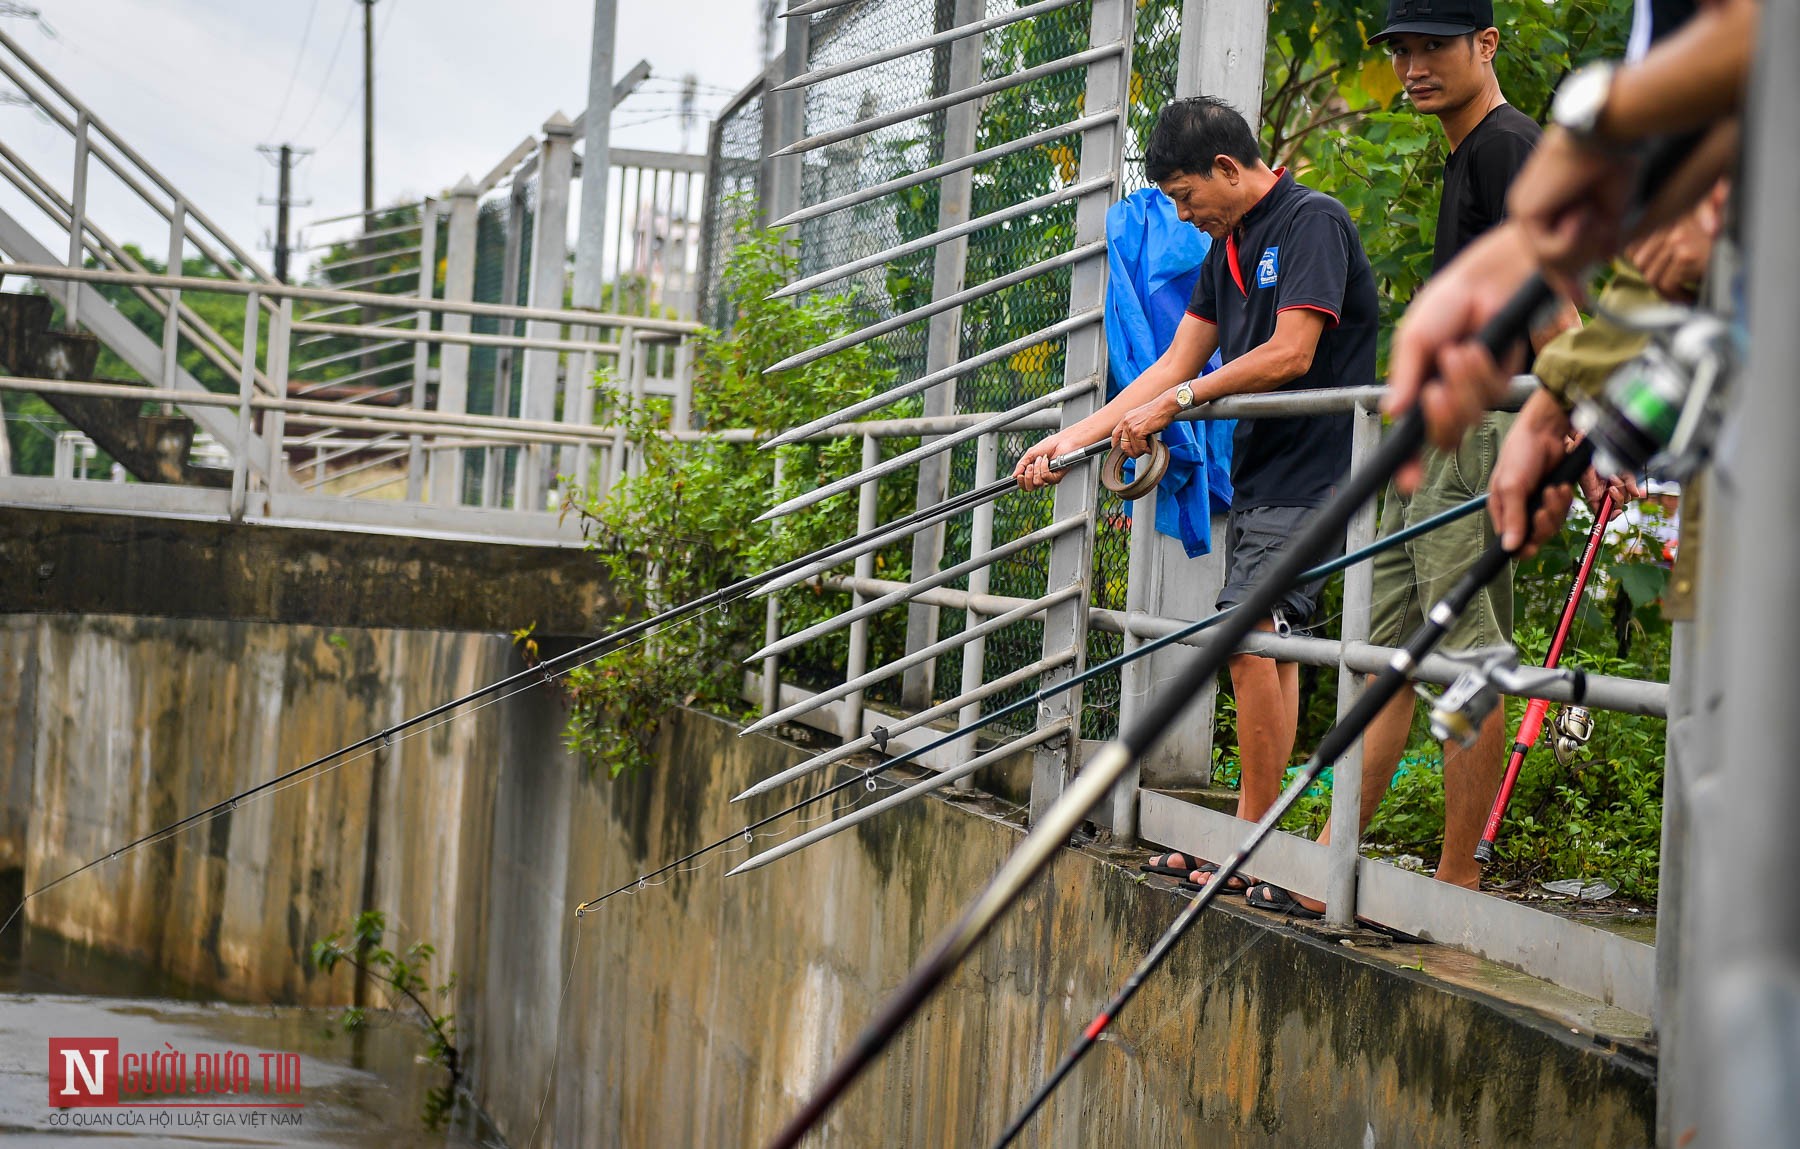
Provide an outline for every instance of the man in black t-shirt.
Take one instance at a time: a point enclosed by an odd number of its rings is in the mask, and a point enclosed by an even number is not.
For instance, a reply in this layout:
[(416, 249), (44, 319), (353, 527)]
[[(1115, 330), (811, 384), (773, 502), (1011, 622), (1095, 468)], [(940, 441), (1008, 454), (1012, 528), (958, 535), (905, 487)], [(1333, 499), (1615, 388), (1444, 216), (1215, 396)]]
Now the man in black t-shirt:
[[(1255, 136), (1240, 113), (1218, 99), (1200, 97), (1173, 102), (1162, 111), (1146, 149), (1146, 174), (1175, 203), (1179, 216), (1214, 237), (1187, 314), (1161, 358), (1095, 414), (1029, 448), (1013, 473), (1027, 490), (1060, 479), (1048, 461), (1110, 436), (1126, 454), (1136, 457), (1184, 409), (1228, 394), (1370, 385), (1374, 381), (1378, 311), (1373, 278), (1358, 235), (1343, 205), (1264, 165)], [(1242, 601), (1313, 510), (1323, 503), (1349, 467), (1350, 418), (1347, 414), (1240, 421), (1235, 431), (1228, 570), (1218, 607)], [(1294, 746), (1298, 707), (1297, 666), (1240, 654), (1229, 661), (1236, 699), (1241, 780), (1238, 817), (1256, 820), (1273, 804)], [(1257, 624), (1272, 631), (1281, 617), (1303, 626), (1316, 605), (1318, 584), (1289, 591), (1275, 616)], [(1209, 870), (1189, 855), (1169, 854), (1147, 867), (1204, 881)], [(1199, 372), (1217, 348), (1224, 365), (1202, 378)]]

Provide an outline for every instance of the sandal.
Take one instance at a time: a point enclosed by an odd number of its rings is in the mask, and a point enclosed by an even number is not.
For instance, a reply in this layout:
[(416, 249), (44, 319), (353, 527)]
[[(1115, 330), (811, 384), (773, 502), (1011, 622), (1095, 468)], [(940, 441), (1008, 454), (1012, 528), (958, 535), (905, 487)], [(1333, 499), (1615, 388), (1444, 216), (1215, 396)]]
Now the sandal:
[[(1196, 867), (1189, 875), (1180, 881), (1180, 888), (1193, 892), (1199, 892), (1209, 884), (1212, 875), (1216, 874), (1220, 868), (1217, 863), (1205, 862)], [(1244, 894), (1250, 887), (1250, 882), (1240, 873), (1234, 873), (1226, 882), (1222, 893), (1228, 895)], [(1195, 875), (1207, 875), (1208, 881), (1194, 881)]]
[(1140, 871), (1155, 874), (1185, 879), (1200, 865), (1209, 863), (1202, 863), (1200, 859), (1179, 851), (1173, 851), (1154, 857), (1139, 866)]
[(1254, 908), (1282, 914), (1301, 920), (1319, 920), (1323, 918), (1323, 914), (1306, 907), (1284, 889), (1266, 882), (1261, 882), (1251, 887), (1246, 896), (1247, 903)]

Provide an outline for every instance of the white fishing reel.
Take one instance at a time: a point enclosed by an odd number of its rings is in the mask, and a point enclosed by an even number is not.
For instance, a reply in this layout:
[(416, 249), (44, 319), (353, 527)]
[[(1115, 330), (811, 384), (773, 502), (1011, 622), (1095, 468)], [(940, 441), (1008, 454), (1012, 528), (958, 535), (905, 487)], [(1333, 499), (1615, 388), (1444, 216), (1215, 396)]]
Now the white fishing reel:
[(1415, 683), (1415, 689), (1430, 705), (1428, 720), (1432, 736), (1441, 742), (1455, 741), (1465, 747), (1472, 747), (1479, 738), (1482, 726), (1501, 703), (1501, 695), (1495, 679), (1518, 668), (1517, 650), (1511, 644), (1449, 654), (1443, 656), (1467, 666), (1441, 695), (1433, 695), (1424, 685)]
[(1592, 712), (1586, 707), (1569, 703), (1559, 709), (1553, 728), (1554, 736), (1552, 747), (1556, 761), (1563, 766), (1571, 765), (1592, 737), (1594, 730), (1594, 720)]

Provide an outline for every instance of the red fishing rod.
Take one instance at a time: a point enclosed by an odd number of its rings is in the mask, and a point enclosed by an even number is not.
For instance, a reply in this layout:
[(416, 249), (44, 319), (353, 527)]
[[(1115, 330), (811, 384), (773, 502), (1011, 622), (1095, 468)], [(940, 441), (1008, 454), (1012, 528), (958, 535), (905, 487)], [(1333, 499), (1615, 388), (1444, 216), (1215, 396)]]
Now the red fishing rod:
[[(1536, 698), (1530, 700), (1516, 733), (1510, 758), (1481, 838), (1474, 851), (1475, 860), (1484, 864), (1493, 860), (1495, 842), (1520, 771), (1527, 754), (1538, 741), (1549, 706), (1548, 700)], [(1544, 665), (1549, 670), (1557, 667), (1598, 554), (1614, 505), (1614, 501), (1610, 493), (1603, 498), (1549, 648)]]

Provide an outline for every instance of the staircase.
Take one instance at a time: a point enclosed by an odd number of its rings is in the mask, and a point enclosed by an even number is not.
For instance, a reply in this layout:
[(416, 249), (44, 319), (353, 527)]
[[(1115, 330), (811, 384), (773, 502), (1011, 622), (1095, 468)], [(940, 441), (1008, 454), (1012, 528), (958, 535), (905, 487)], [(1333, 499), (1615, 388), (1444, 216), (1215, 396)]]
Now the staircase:
[[(142, 414), (141, 404), (128, 400), (40, 393), (43, 400), (140, 481), (220, 487), (229, 486), (230, 474), (217, 468), (197, 468), (188, 463), (195, 427), (187, 417)], [(92, 334), (52, 328), (53, 302), (46, 296), (0, 292), (0, 369), (15, 376), (57, 380), (91, 381), (102, 343)]]

